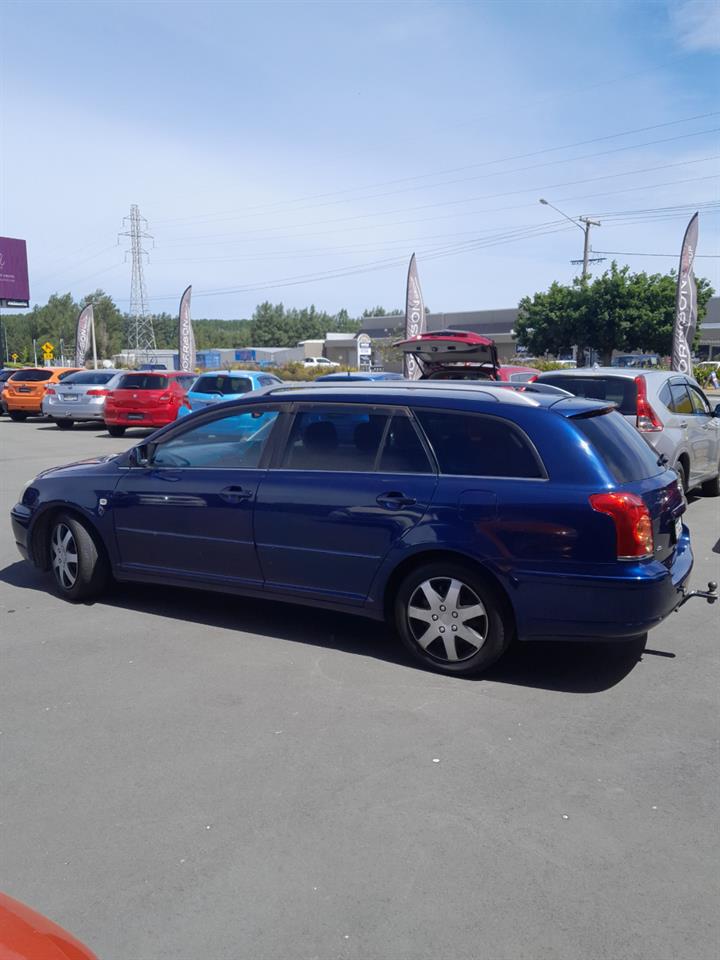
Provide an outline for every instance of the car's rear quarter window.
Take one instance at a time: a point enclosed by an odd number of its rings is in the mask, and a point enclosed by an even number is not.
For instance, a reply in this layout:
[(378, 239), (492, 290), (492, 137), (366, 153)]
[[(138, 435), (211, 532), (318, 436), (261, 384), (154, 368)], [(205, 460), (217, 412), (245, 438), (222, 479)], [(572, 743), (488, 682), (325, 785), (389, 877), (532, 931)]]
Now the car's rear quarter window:
[(587, 417), (577, 417), (572, 420), (575, 428), (601, 458), (618, 485), (645, 479), (662, 473), (665, 468), (658, 461), (658, 454), (635, 428), (617, 411), (611, 411), (603, 414)]
[(415, 414), (427, 437), (438, 461), (441, 473), (465, 476), (487, 476), (530, 479), (539, 479), (545, 476), (544, 470), (534, 449), (526, 435), (512, 423), (504, 419), (471, 413), (416, 410)]

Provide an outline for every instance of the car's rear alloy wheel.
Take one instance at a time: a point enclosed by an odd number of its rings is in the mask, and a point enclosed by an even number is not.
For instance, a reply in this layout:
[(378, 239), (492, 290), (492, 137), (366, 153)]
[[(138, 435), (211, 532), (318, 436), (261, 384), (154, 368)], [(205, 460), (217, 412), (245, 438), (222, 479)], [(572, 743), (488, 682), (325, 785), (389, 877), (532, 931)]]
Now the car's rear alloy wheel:
[(55, 423), (57, 428), (66, 430), (72, 428), (74, 423), (73, 419), (65, 418), (60, 419), (55, 419)]
[(718, 474), (710, 480), (703, 482), (701, 488), (703, 495), (711, 497), (715, 497), (720, 496), (720, 461), (718, 464)]
[(687, 494), (689, 481), (688, 472), (683, 461), (678, 461), (675, 465), (675, 470), (679, 477), (682, 489), (685, 494)]
[(50, 566), (58, 592), (64, 597), (73, 601), (84, 600), (96, 595), (103, 589), (107, 581), (108, 569), (106, 558), (99, 549), (91, 533), (82, 521), (72, 516), (63, 514), (56, 519), (51, 528), (49, 543), (49, 556)]
[(500, 605), (494, 591), (471, 568), (461, 565), (437, 563), (424, 566), (411, 573), (401, 585), (396, 602), (396, 624), (404, 643), (422, 663), (442, 672), (468, 675), (482, 672), (503, 653), (507, 645), (508, 632), (502, 618)]

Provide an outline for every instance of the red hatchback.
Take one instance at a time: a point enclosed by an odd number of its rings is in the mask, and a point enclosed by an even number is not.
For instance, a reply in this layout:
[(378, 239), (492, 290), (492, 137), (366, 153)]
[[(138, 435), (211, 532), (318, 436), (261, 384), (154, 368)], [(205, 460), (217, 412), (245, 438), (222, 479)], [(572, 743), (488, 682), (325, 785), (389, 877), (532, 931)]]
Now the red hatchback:
[(186, 393), (195, 378), (194, 374), (173, 371), (151, 372), (142, 371), (126, 373), (107, 397), (104, 410), (104, 419), (110, 436), (121, 437), (129, 426), (155, 428), (167, 425), (176, 419), (179, 407), (185, 402)]
[(504, 382), (530, 382), (538, 376), (540, 371), (532, 367), (499, 365), (496, 346), (492, 339), (472, 332), (457, 330), (443, 330), (418, 336), (393, 344), (407, 354), (412, 356), (420, 369), (420, 379), (440, 379), (445, 380), (468, 379), (487, 379)]

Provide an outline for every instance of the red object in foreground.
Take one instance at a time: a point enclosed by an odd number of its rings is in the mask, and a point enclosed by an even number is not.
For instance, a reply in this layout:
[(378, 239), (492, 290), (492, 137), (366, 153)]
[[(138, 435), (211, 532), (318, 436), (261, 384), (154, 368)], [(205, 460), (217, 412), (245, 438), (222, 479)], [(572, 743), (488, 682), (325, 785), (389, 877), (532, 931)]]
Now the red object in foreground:
[(591, 495), (589, 499), (592, 507), (595, 511), (609, 515), (614, 520), (616, 531), (617, 553), (618, 559), (637, 559), (654, 555), (654, 540), (652, 524), (648, 508), (641, 496), (628, 492), (614, 492)]
[(97, 956), (79, 941), (58, 925), (25, 905), (0, 892), (0, 960), (98, 960)]

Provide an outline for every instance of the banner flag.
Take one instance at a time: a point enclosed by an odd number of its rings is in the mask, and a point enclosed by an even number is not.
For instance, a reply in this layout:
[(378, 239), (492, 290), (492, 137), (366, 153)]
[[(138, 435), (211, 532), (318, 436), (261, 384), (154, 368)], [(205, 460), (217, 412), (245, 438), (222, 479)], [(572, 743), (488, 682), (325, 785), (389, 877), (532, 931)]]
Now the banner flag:
[(90, 344), (91, 331), (94, 326), (94, 311), (93, 304), (87, 304), (80, 312), (78, 316), (76, 330), (75, 366), (84, 367)]
[[(417, 270), (416, 257), (413, 252), (409, 265), (407, 283), (405, 317), (405, 340), (426, 332), (426, 323), (425, 308)], [(404, 365), (404, 375), (409, 379), (415, 380), (420, 378), (421, 371), (416, 359), (409, 354), (405, 354)]]
[(692, 347), (697, 324), (697, 287), (694, 272), (694, 266), (698, 237), (698, 213), (696, 212), (690, 221), (685, 233), (681, 250), (680, 263), (677, 283), (676, 306), (673, 333), (672, 360), (671, 369), (692, 376)]
[(193, 373), (196, 365), (196, 347), (191, 318), (191, 299), (192, 285), (189, 285), (184, 292), (180, 301), (179, 316), (179, 370)]

